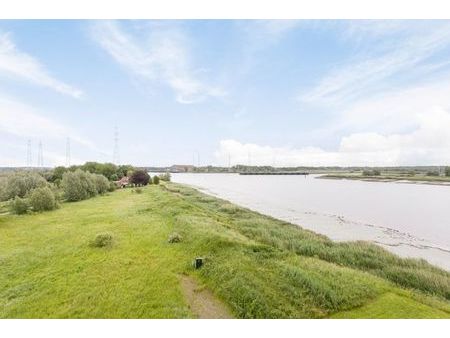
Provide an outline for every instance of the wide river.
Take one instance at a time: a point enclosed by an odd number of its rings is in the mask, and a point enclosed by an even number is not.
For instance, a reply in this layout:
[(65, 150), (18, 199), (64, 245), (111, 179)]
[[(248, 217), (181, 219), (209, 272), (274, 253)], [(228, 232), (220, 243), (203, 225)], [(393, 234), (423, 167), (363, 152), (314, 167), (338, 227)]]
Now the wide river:
[(383, 246), (387, 249), (402, 256), (423, 258), (434, 264), (450, 271), (450, 186), (386, 182), (373, 182), (350, 180), (317, 179), (315, 175), (306, 176), (252, 176), (233, 174), (172, 174), (172, 181), (192, 186), (204, 192), (230, 201), (234, 203), (273, 217), (284, 220), (325, 235), (336, 241), (359, 240), (368, 240)]

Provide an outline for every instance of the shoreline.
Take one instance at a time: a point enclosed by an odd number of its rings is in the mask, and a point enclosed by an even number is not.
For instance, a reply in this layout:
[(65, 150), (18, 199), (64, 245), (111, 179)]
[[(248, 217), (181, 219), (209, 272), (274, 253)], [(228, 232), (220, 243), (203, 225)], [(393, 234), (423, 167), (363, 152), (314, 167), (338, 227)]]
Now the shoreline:
[(345, 180), (345, 179), (352, 180), (356, 180), (368, 182), (394, 183), (411, 184), (424, 184), (429, 185), (450, 186), (450, 180), (434, 179), (429, 179), (419, 178), (417, 179), (404, 177), (382, 176), (379, 177), (375, 176), (369, 176), (367, 177), (352, 175), (328, 174), (323, 174), (314, 178), (320, 179), (324, 179)]

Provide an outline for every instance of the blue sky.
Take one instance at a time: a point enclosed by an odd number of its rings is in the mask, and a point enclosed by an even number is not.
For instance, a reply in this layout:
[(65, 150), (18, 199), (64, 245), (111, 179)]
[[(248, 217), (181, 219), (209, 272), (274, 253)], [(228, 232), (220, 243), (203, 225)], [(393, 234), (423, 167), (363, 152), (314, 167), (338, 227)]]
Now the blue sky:
[(37, 163), (38, 142), (43, 144), (45, 165), (65, 165), (66, 138), (71, 138), (71, 164), (92, 160), (113, 161), (114, 127), (119, 129), (120, 162), (138, 165), (165, 165), (187, 163), (225, 165), (231, 164), (292, 165), (419, 165), (450, 164), (450, 21), (318, 21), (310, 20), (242, 21), (236, 20), (184, 21), (0, 21), (0, 142), (0, 166), (18, 166), (27, 164), (27, 141), (31, 139), (33, 164)]

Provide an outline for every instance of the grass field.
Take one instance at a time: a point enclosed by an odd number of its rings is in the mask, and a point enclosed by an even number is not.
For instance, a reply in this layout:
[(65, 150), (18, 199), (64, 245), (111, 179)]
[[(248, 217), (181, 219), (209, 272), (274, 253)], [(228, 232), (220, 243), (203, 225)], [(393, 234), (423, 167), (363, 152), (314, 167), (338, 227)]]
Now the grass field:
[[(0, 318), (188, 318), (197, 317), (185, 296), (181, 281), (186, 275), (195, 280), (202, 289), (208, 289), (236, 318), (450, 318), (450, 274), (421, 261), (401, 259), (376, 246), (362, 242), (348, 243), (335, 243), (324, 237), (285, 222), (261, 215), (179, 185), (171, 183), (166, 185), (145, 187), (140, 195), (128, 189), (76, 203), (63, 203), (59, 210), (22, 216), (0, 215)], [(114, 236), (111, 246), (100, 248), (91, 245), (97, 234), (106, 232)], [(205, 258), (205, 265), (196, 271), (190, 263), (197, 255)], [(183, 239), (178, 243), (168, 243), (168, 237), (177, 232)]]

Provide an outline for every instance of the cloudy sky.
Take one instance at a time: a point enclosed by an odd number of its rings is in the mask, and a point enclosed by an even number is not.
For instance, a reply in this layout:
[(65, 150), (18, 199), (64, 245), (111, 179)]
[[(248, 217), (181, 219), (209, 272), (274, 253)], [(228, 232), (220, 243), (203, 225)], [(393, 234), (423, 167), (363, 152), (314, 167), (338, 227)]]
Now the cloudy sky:
[(27, 141), (31, 140), (32, 160), (36, 166), (39, 141), (43, 144), (44, 165), (65, 165), (66, 141), (70, 137), (71, 164), (92, 160), (113, 161), (114, 127), (118, 126), (120, 162), (138, 165), (205, 164), (316, 165), (417, 165), (450, 164), (450, 21), (221, 21), (0, 21), (0, 166), (19, 166), (27, 164)]

